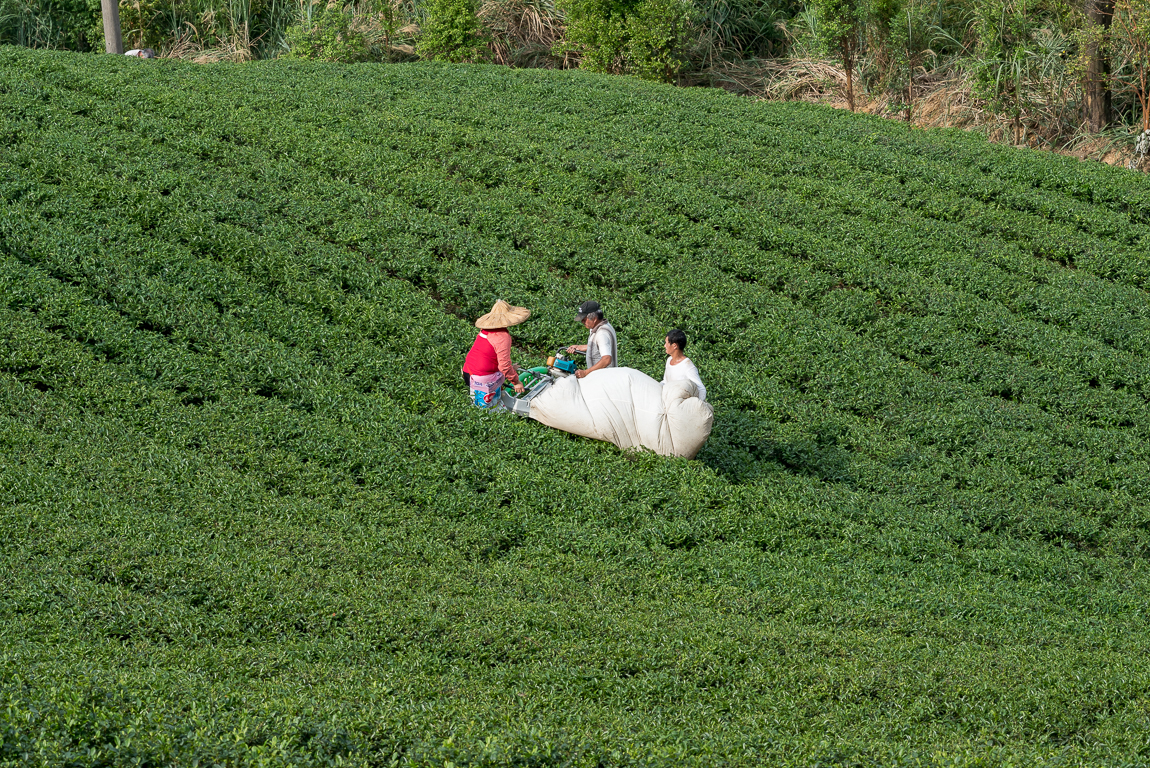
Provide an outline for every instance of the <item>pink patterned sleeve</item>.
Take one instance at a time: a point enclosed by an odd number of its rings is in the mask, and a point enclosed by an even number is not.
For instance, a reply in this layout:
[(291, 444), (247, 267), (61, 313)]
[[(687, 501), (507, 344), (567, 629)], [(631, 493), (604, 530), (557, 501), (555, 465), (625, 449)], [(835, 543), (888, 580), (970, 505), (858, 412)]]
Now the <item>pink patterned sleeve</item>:
[(488, 339), (496, 352), (498, 367), (509, 382), (516, 383), (520, 381), (510, 356), (512, 340), (508, 331), (488, 331)]

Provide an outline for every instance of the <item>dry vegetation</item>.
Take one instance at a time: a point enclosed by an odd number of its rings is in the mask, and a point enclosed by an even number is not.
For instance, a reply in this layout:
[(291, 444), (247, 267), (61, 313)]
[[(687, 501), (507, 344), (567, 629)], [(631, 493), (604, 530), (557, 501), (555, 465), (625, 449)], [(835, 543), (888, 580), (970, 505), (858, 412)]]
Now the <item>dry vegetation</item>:
[(546, 68), (565, 67), (571, 64), (569, 56), (552, 54), (553, 48), (563, 37), (565, 26), (552, 0), (486, 0), (479, 7), (477, 15), (491, 34), (492, 59), (495, 63), (514, 66), (537, 66)]
[[(1145, 172), (1150, 171), (1150, 156), (1137, 153), (1128, 129), (1121, 126), (1102, 134), (1052, 129), (1042, 120), (1015, 121), (994, 112), (977, 95), (968, 79), (960, 73), (944, 70), (924, 73), (915, 83), (911, 104), (888, 93), (856, 94), (856, 111), (903, 121), (916, 128), (955, 128), (980, 132), (995, 142), (1051, 151), (1085, 160), (1098, 161)], [(683, 79), (685, 84), (710, 84), (753, 98), (772, 101), (801, 101), (848, 109), (845, 72), (832, 61), (816, 58), (722, 62), (701, 73), (695, 73)]]

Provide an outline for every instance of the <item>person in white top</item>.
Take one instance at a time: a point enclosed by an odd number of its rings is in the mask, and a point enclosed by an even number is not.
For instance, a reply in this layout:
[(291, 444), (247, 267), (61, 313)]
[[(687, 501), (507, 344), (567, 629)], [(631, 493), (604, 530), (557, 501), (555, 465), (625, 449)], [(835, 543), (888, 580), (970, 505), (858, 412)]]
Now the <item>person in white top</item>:
[(698, 396), (701, 401), (706, 401), (706, 390), (696, 366), (685, 354), (687, 343), (686, 335), (682, 330), (674, 329), (666, 335), (664, 347), (669, 357), (666, 361), (663, 382), (682, 380), (688, 380), (694, 382), (699, 392)]
[(587, 345), (569, 345), (567, 352), (586, 352), (586, 369), (576, 371), (575, 376), (580, 379), (597, 370), (609, 367), (618, 367), (618, 346), (616, 332), (612, 325), (604, 319), (604, 314), (599, 303), (595, 301), (586, 301), (578, 308), (577, 321), (584, 325), (590, 332)]

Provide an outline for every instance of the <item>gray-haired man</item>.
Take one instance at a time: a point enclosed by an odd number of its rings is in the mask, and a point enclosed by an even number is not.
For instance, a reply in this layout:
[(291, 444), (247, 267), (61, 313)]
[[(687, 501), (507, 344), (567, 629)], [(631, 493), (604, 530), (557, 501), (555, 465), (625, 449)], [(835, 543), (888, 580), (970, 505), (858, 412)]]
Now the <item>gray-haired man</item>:
[(587, 369), (576, 371), (576, 378), (582, 378), (596, 370), (618, 366), (617, 338), (615, 330), (605, 319), (599, 303), (595, 301), (586, 301), (579, 307), (577, 318), (590, 332), (587, 344), (568, 346), (568, 352), (582, 351), (586, 353)]

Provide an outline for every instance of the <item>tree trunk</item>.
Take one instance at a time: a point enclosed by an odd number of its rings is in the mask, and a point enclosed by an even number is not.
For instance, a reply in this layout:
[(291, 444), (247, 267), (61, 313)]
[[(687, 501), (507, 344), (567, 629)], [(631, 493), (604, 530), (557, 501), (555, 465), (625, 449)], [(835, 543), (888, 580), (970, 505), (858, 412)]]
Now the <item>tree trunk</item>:
[(106, 48), (106, 53), (117, 54), (123, 54), (124, 50), (122, 41), (121, 28), (118, 7), (118, 0), (101, 0), (103, 24)]
[(913, 99), (913, 79), (914, 73), (913, 62), (908, 71), (907, 97), (906, 121), (908, 125), (912, 123)]
[(1086, 117), (1089, 130), (1096, 133), (1104, 129), (1111, 121), (1111, 104), (1110, 69), (1108, 51), (1110, 27), (1113, 19), (1115, 0), (1085, 0), (1085, 10), (1090, 24), (1095, 27), (1096, 36), (1087, 47), (1088, 61), (1085, 86), (1085, 105)]
[(1144, 131), (1150, 131), (1150, 94), (1147, 90), (1147, 73), (1144, 67), (1140, 73), (1140, 79), (1141, 89), (1138, 95), (1140, 105), (1142, 109), (1143, 127)]
[(855, 112), (855, 102), (853, 88), (853, 75), (854, 55), (853, 42), (848, 38), (843, 38), (841, 42), (843, 58), (843, 62), (847, 81), (847, 88), (848, 106), (851, 112)]

